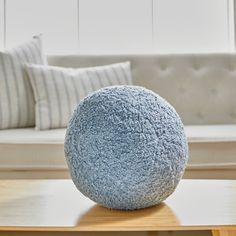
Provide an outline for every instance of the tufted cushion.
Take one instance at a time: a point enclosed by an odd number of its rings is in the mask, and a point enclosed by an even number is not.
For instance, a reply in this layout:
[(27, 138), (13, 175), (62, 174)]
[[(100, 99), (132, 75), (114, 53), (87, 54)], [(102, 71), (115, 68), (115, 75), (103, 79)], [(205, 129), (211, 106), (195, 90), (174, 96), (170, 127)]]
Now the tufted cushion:
[(80, 67), (102, 65), (127, 60), (131, 62), (131, 66), (134, 84), (143, 86), (153, 90), (159, 94), (172, 104), (180, 115), (185, 125), (202, 124), (236, 124), (236, 104), (235, 100), (236, 78), (236, 54), (222, 54), (168, 55), (131, 55), (83, 56), (76, 55), (72, 56), (49, 56), (49, 64), (71, 67)]

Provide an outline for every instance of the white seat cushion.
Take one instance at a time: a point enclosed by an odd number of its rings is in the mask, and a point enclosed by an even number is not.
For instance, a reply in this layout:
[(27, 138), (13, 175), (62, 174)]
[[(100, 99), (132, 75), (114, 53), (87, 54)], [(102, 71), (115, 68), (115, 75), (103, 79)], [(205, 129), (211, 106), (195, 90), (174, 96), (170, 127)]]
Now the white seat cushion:
[(236, 141), (236, 125), (193, 125), (191, 126), (185, 126), (185, 131), (187, 136), (190, 143), (197, 142), (223, 142)]
[(65, 128), (61, 129), (56, 129), (40, 131), (37, 131), (33, 128), (22, 128), (20, 129), (13, 129), (1, 130), (0, 133), (0, 144), (63, 144), (64, 142), (65, 133), (66, 129)]
[(42, 131), (37, 131), (33, 128), (26, 128), (22, 129), (16, 129), (0, 130), (0, 169), (20, 170), (39, 169), (57, 169), (55, 170), (68, 169), (64, 158), (64, 149), (63, 145), (64, 143), (65, 129), (58, 129)]
[[(67, 167), (64, 156), (63, 144), (64, 144), (65, 129), (57, 129), (42, 131), (37, 131), (33, 128), (26, 128), (22, 129), (16, 129), (0, 130), (0, 169), (67, 169)], [(192, 169), (213, 168), (227, 169), (232, 168), (236, 168), (236, 125), (206, 125), (202, 126), (185, 126), (185, 128), (189, 143), (189, 157), (188, 168)]]
[(185, 129), (188, 140), (189, 146), (189, 157), (188, 168), (191, 169), (236, 169), (236, 125), (196, 125), (192, 126), (185, 126)]

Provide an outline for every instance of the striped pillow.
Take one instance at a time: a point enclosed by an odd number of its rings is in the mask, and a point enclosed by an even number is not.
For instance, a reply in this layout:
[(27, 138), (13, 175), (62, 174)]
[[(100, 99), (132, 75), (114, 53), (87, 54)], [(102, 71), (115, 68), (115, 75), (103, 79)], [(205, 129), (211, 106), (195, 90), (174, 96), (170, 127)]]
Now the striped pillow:
[(66, 127), (72, 113), (79, 101), (92, 92), (103, 87), (117, 85), (131, 85), (132, 81), (129, 62), (125, 62), (104, 66), (76, 69), (68, 68), (64, 68), (52, 66), (26, 65), (26, 70), (29, 76), (33, 88), (36, 104), (36, 129), (41, 130)]
[(34, 103), (34, 98), (30, 83), (25, 73), (23, 64), (28, 63), (45, 64), (46, 62), (45, 58), (42, 53), (41, 38), (40, 36), (35, 36), (34, 38), (27, 42), (15, 48), (0, 53), (0, 129), (15, 128), (31, 126), (34, 126), (35, 122)]

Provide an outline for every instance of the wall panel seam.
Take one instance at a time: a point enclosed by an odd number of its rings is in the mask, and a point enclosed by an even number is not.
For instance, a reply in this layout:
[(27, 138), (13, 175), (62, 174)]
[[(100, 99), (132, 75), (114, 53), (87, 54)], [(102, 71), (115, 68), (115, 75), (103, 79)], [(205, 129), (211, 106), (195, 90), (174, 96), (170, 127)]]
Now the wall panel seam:
[(5, 50), (6, 47), (6, 0), (4, 0), (3, 5), (3, 46)]
[(152, 49), (153, 51), (155, 47), (154, 46), (154, 0), (151, 0), (151, 9), (152, 7), (151, 12), (152, 16), (151, 14), (152, 22), (151, 20), (152, 28)]
[(80, 38), (80, 0), (77, 0), (77, 40), (78, 40), (77, 45), (78, 49), (77, 47), (77, 52), (79, 55), (81, 51)]
[[(233, 0), (232, 5), (233, 3), (233, 27), (234, 31), (233, 36), (234, 37), (233, 41), (234, 45), (232, 46), (234, 46), (233, 51), (235, 51), (236, 47), (236, 0)], [(229, 15), (228, 16), (229, 18)]]

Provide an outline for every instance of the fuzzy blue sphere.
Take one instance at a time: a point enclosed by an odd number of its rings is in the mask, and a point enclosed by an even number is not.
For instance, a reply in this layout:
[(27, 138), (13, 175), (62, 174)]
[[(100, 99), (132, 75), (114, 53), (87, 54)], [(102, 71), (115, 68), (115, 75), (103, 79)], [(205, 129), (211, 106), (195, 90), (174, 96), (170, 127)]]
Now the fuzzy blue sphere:
[(82, 193), (89, 198), (98, 203), (109, 208), (130, 210), (133, 209), (139, 209), (155, 205), (163, 201), (174, 191), (182, 176), (185, 168), (188, 157), (188, 149), (187, 142), (182, 122), (174, 108), (162, 98), (153, 92), (144, 88), (135, 86), (116, 86), (102, 89), (93, 93), (80, 102), (75, 111), (70, 121), (67, 131), (65, 141), (65, 154), (73, 182)]

